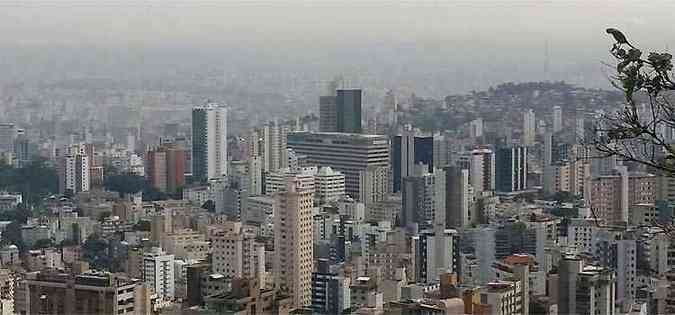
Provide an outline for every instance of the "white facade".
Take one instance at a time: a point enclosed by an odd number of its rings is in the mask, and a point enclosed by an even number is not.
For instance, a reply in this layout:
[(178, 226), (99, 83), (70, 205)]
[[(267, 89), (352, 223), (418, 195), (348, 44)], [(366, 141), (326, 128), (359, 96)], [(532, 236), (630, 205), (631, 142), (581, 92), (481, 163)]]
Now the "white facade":
[(523, 145), (528, 146), (533, 146), (535, 141), (536, 129), (536, 120), (535, 113), (532, 109), (528, 109), (523, 116)]
[(170, 300), (175, 296), (174, 267), (174, 255), (169, 255), (163, 252), (161, 248), (155, 247), (148, 252), (144, 252), (143, 265), (143, 273), (144, 281), (149, 288), (159, 297), (166, 300)]
[[(197, 149), (204, 154), (205, 162), (205, 173), (208, 179), (220, 178), (227, 174), (227, 108), (215, 103), (210, 102), (203, 106), (194, 108), (193, 113), (196, 111), (202, 112), (205, 123), (195, 127), (193, 121), (193, 128), (202, 128), (206, 138), (205, 143), (205, 147)], [(193, 146), (197, 145), (197, 141), (193, 141)], [(198, 157), (193, 152), (193, 159)], [(193, 173), (198, 171), (193, 169)]]
[(291, 170), (287, 168), (280, 169), (274, 172), (267, 174), (265, 181), (265, 194), (271, 196), (276, 192), (285, 190), (287, 183), (287, 178), (289, 177), (296, 176), (301, 180), (307, 185), (311, 185), (313, 191), (314, 190), (315, 184), (315, 176), (318, 171), (317, 167), (311, 166), (313, 167), (306, 167), (302, 168), (296, 172)]
[(473, 187), (475, 195), (479, 195), (484, 191), (495, 191), (495, 155), (493, 151), (488, 149), (478, 149), (471, 152), (470, 174), (469, 175), (471, 179), (471, 186)]
[(553, 133), (556, 133), (562, 130), (562, 108), (559, 106), (555, 106), (554, 105), (552, 114), (553, 126)]
[(345, 178), (343, 174), (333, 170), (329, 167), (323, 167), (315, 174), (315, 205), (318, 206), (337, 200), (345, 195)]
[(562, 108), (559, 106), (553, 106), (553, 134), (562, 130)]

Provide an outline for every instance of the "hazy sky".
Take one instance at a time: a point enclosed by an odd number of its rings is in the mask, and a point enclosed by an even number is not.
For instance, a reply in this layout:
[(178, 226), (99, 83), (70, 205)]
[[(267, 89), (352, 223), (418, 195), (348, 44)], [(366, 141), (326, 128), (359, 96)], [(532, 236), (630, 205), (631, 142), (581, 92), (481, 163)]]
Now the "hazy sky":
[[(336, 1), (328, 0), (306, 1), (111, 1), (21, 1), (1, 0), (0, 5), (0, 44), (25, 47), (58, 45), (106, 47), (122, 51), (148, 47), (179, 46), (198, 51), (216, 47), (257, 47), (275, 62), (281, 63), (297, 55), (312, 56), (326, 54), (339, 59), (342, 51), (357, 52), (349, 58), (372, 58), (375, 64), (381, 60), (374, 53), (390, 52), (394, 55), (403, 47), (413, 47), (401, 55), (410, 56), (408, 66), (414, 68), (415, 64), (468, 65), (483, 74), (473, 80), (499, 81), (508, 80), (508, 73), (491, 79), (490, 72), (511, 71), (502, 69), (505, 62), (516, 68), (521, 63), (537, 63), (536, 69), (518, 79), (536, 79), (547, 54), (561, 73), (570, 70), (573, 74), (562, 74), (552, 79), (566, 79), (575, 81), (578, 76), (583, 83), (597, 80), (597, 76), (580, 73), (589, 69), (596, 75), (601, 61), (608, 59), (607, 51), (611, 41), (604, 29), (609, 26), (620, 28), (635, 42), (648, 49), (663, 49), (675, 46), (675, 30), (672, 25), (675, 0), (627, 1), (623, 0), (543, 1), (474, 0), (470, 1)], [(274, 60), (274, 54), (279, 54), (279, 60)], [(328, 59), (316, 59), (317, 64)]]
[(548, 39), (554, 42), (602, 40), (601, 31), (608, 25), (618, 26), (633, 36), (644, 38), (657, 31), (670, 33), (658, 35), (671, 40), (675, 35), (672, 28), (672, 17), (675, 1), (627, 1), (623, 0), (595, 1), (506, 1), (483, 0), (461, 1), (241, 1), (125, 1), (118, 0), (100, 1), (93, 0), (81, 1), (17, 1), (5, 0), (0, 3), (0, 37), (2, 41), (49, 42), (79, 43), (83, 42), (151, 40), (226, 40), (232, 38), (291, 40), (318, 38), (347, 41), (352, 37), (383, 40), (454, 39), (541, 41)]

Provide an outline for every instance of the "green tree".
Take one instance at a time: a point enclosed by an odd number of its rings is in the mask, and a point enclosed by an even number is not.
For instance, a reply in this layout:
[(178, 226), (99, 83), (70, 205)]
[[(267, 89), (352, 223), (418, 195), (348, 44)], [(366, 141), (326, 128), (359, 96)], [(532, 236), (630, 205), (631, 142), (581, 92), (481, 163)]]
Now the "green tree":
[(52, 247), (55, 245), (52, 239), (39, 239), (34, 243), (32, 248), (35, 249), (39, 249)]
[(139, 222), (134, 225), (134, 230), (137, 231), (151, 231), (151, 222), (147, 220), (140, 220)]
[(104, 270), (109, 270), (111, 258), (108, 254), (108, 242), (102, 239), (100, 239), (98, 235), (92, 233), (87, 239), (82, 246), (82, 255), (84, 260), (89, 262), (94, 268)]
[(5, 229), (2, 233), (2, 239), (0, 243), (3, 246), (12, 245), (16, 245), (22, 253), (26, 249), (22, 239), (21, 232), (21, 224), (17, 221), (13, 221), (8, 225), (7, 225)]
[(21, 168), (14, 168), (5, 164), (0, 166), (0, 189), (17, 192), (21, 193), (27, 206), (39, 205), (43, 197), (58, 192), (58, 177), (55, 168), (44, 159), (36, 156), (29, 164)]
[[(619, 30), (610, 28), (605, 31), (614, 37), (615, 42), (610, 51), (616, 62), (615, 74), (612, 78), (613, 85), (622, 91), (625, 97), (625, 106), (603, 116), (594, 130), (595, 137), (588, 141), (599, 153), (599, 157), (615, 156), (622, 159), (638, 163), (671, 174), (675, 173), (675, 148), (661, 129), (675, 127), (675, 106), (670, 99), (675, 88), (673, 73), (672, 55), (664, 52), (649, 52), (645, 57), (642, 51), (631, 44)], [(648, 106), (639, 106), (644, 100)]]
[(128, 194), (133, 194), (143, 190), (144, 186), (144, 178), (140, 176), (129, 173), (124, 174), (117, 174), (105, 177), (104, 184), (106, 190), (118, 192), (122, 198), (123, 197)]

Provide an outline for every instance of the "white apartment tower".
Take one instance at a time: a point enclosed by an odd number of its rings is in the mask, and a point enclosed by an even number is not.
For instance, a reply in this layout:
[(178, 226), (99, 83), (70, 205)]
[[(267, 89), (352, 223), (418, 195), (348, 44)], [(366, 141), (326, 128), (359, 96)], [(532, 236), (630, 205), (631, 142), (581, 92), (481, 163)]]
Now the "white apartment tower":
[(535, 141), (536, 129), (536, 120), (535, 113), (532, 109), (528, 109), (523, 116), (523, 145), (528, 146), (533, 146)]
[(90, 185), (90, 158), (86, 153), (86, 149), (85, 145), (72, 145), (65, 148), (64, 153), (58, 158), (59, 164), (58, 174), (59, 176), (59, 192), (64, 194), (67, 190), (73, 193), (89, 191)]
[(216, 103), (209, 102), (203, 106), (193, 108), (192, 113), (192, 151), (193, 173), (194, 178), (200, 181), (219, 178), (227, 174), (227, 108)]
[(285, 191), (276, 193), (274, 197), (274, 242), (275, 254), (273, 265), (275, 287), (290, 296), (294, 307), (300, 307), (310, 305), (312, 296), (313, 248), (313, 226), (313, 201), (314, 189), (295, 176), (287, 178), (287, 187)]
[(562, 116), (562, 108), (559, 106), (555, 106), (554, 105), (552, 114), (553, 122), (553, 133), (556, 133), (562, 130), (562, 125), (563, 121)]
[(150, 251), (145, 253), (143, 259), (143, 277), (146, 284), (153, 292), (163, 299), (171, 300), (175, 295), (174, 272), (174, 255), (168, 255), (158, 247), (153, 247)]
[(341, 173), (333, 170), (329, 167), (321, 167), (315, 175), (315, 202), (317, 206), (325, 204), (332, 201), (335, 201), (345, 195), (345, 176)]

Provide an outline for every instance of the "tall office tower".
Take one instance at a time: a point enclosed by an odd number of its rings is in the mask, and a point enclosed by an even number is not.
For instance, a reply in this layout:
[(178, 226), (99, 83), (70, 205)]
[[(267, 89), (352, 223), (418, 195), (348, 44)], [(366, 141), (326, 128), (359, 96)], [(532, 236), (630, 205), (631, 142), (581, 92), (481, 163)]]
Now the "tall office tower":
[(336, 131), (346, 133), (362, 133), (361, 118), (361, 103), (362, 91), (359, 89), (338, 89), (336, 97), (337, 128)]
[(309, 167), (305, 167), (299, 170), (295, 171), (288, 169), (280, 169), (275, 172), (269, 173), (265, 178), (265, 184), (264, 191), (265, 195), (271, 196), (278, 191), (283, 191), (287, 186), (287, 178), (290, 176), (294, 176), (301, 180), (305, 186), (314, 190), (315, 184), (315, 176), (318, 172), (318, 168), (314, 166)]
[[(483, 284), (494, 280), (495, 274), (492, 265), (496, 259), (495, 255), (496, 251), (495, 228), (482, 226), (478, 227), (471, 227), (457, 230), (461, 232), (461, 252), (474, 256), (477, 261), (475, 262), (476, 266), (470, 266), (466, 264), (460, 264), (460, 269), (457, 274), (463, 279), (468, 279), (472, 278), (476, 284)], [(470, 275), (470, 269), (477, 269), (479, 275)]]
[(495, 155), (493, 151), (489, 149), (477, 149), (470, 152), (469, 174), (470, 182), (476, 196), (480, 196), (485, 191), (495, 191), (495, 178), (496, 174), (495, 167)]
[(272, 172), (287, 166), (288, 162), (288, 157), (286, 141), (288, 131), (288, 127), (279, 125), (276, 120), (267, 124), (259, 131), (256, 133), (260, 136), (258, 146), (259, 154), (262, 158), (263, 171), (268, 172)]
[(253, 156), (248, 159), (248, 167), (247, 171), (248, 179), (248, 187), (249, 195), (253, 196), (262, 195), (263, 191), (263, 175), (261, 159), (257, 156)]
[(360, 189), (359, 196), (361, 196), (361, 202), (367, 206), (382, 201), (391, 192), (390, 171), (388, 167), (380, 166), (370, 166), (360, 173), (360, 180), (359, 185)]
[(536, 122), (535, 113), (532, 109), (528, 109), (523, 116), (523, 145), (530, 147), (534, 145), (536, 132)]
[(398, 109), (396, 97), (392, 90), (388, 90), (384, 98), (384, 110), (387, 114), (387, 121), (388, 125), (394, 127), (398, 125)]
[(167, 300), (172, 300), (175, 294), (174, 273), (174, 255), (168, 255), (158, 247), (154, 247), (149, 251), (145, 252), (143, 258), (143, 277), (146, 284), (160, 299)]
[(59, 178), (59, 192), (64, 193), (67, 191), (74, 194), (80, 192), (89, 191), (90, 185), (90, 157), (86, 154), (85, 145), (73, 145), (65, 148), (62, 154), (60, 153), (57, 158), (59, 162), (58, 174)]
[(345, 176), (341, 173), (333, 170), (329, 167), (321, 167), (314, 176), (315, 198), (315, 205), (319, 206), (339, 199), (345, 195)]
[(192, 113), (192, 146), (193, 178), (197, 181), (205, 182), (210, 179), (220, 178), (227, 175), (227, 108), (223, 107), (216, 103), (209, 102), (203, 106), (193, 108)]
[[(262, 150), (261, 146), (264, 144), (263, 140), (262, 135), (260, 131), (256, 129), (252, 129), (247, 135), (246, 139), (247, 149), (247, 154), (248, 158), (254, 157), (258, 157), (262, 155)], [(261, 159), (262, 161), (262, 156)]]
[(544, 167), (543, 174), (543, 191), (548, 194), (553, 194), (559, 192), (572, 192), (574, 182), (573, 181), (574, 168), (575, 164), (567, 162), (558, 162)]
[(333, 95), (329, 96), (320, 96), (319, 101), (319, 130), (322, 132), (337, 132), (337, 117), (336, 96)]
[(469, 133), (471, 138), (483, 137), (483, 119), (481, 118), (475, 118), (477, 119), (472, 120), (469, 125), (470, 129)]
[(586, 267), (580, 258), (568, 256), (560, 260), (558, 271), (559, 278), (558, 283), (558, 310), (559, 314), (587, 314), (610, 315), (614, 314), (615, 300), (615, 272), (601, 267), (588, 265)]
[(416, 236), (413, 236), (411, 241), (414, 252), (415, 260), (422, 263), (415, 264), (415, 280), (419, 283), (431, 283), (439, 281), (441, 274), (458, 272), (459, 266), (459, 236), (455, 230), (449, 229), (438, 229), (433, 231), (424, 231)]
[(212, 183), (215, 207), (215, 212), (225, 214), (228, 218), (232, 218), (234, 220), (242, 220), (242, 214), (247, 208), (246, 202), (248, 201), (249, 194), (245, 187), (237, 182), (231, 184), (226, 182)]
[(496, 154), (496, 190), (502, 192), (511, 192), (522, 191), (527, 188), (527, 148), (522, 146), (513, 146), (511, 147), (506, 147), (498, 148)]
[(311, 279), (313, 268), (313, 229), (312, 225), (314, 188), (306, 186), (300, 178), (292, 176), (287, 178), (287, 187), (285, 191), (279, 192), (274, 195), (274, 242), (275, 254), (273, 265), (275, 286), (280, 292), (290, 295), (293, 307), (303, 307), (311, 304)]
[(393, 192), (397, 192), (401, 190), (401, 183), (403, 178), (410, 176), (415, 176), (414, 171), (416, 165), (421, 163), (427, 166), (429, 172), (433, 172), (434, 142), (434, 137), (423, 137), (415, 136), (410, 130), (403, 135), (396, 136), (392, 137), (391, 150), (391, 155), (393, 182)]
[(448, 143), (446, 139), (443, 135), (439, 134), (435, 134), (433, 137), (433, 155), (432, 159), (433, 163), (433, 168), (440, 169), (448, 165), (449, 161), (448, 148)]
[(256, 234), (243, 228), (240, 222), (234, 222), (232, 231), (221, 231), (216, 233), (212, 238), (212, 250), (213, 248), (211, 268), (213, 273), (221, 274), (229, 278), (246, 278), (252, 280), (256, 280), (259, 286), (264, 288), (265, 255), (264, 244), (260, 243), (256, 241)]
[(13, 144), (16, 137), (16, 129), (14, 123), (0, 123), (0, 153), (13, 152)]
[(628, 172), (625, 166), (619, 166), (615, 174), (596, 177), (590, 180), (590, 193), (589, 200), (591, 209), (595, 215), (600, 219), (615, 222), (629, 222), (629, 211), (632, 206), (638, 204), (653, 204), (656, 200), (656, 187), (657, 179), (655, 175), (646, 173), (636, 172)]
[(184, 171), (185, 159), (185, 151), (181, 148), (172, 144), (165, 144), (147, 151), (145, 158), (145, 173), (146, 179), (151, 186), (162, 192), (166, 192), (173, 193), (177, 192), (179, 188), (185, 185)]
[(20, 284), (22, 289), (15, 295), (17, 307), (16, 312), (2, 312), (6, 314), (140, 314), (151, 314), (150, 304), (146, 289), (141, 282), (136, 279), (131, 279), (117, 276), (109, 273), (89, 272), (76, 275), (54, 271), (41, 271), (26, 273)]
[(542, 164), (544, 168), (545, 167), (552, 164), (553, 162), (553, 154), (554, 138), (552, 133), (548, 132), (544, 134), (544, 145), (543, 160)]
[(438, 215), (438, 219), (444, 218), (445, 210), (445, 173), (441, 170), (437, 170), (437, 173), (427, 173), (420, 176), (411, 176), (403, 178), (402, 193), (402, 206), (400, 220), (401, 226), (406, 227), (413, 227), (415, 223), (422, 227), (433, 227)]
[(575, 137), (576, 143), (581, 144), (585, 143), (585, 136), (586, 132), (584, 116), (581, 114), (577, 112), (577, 116), (575, 122)]
[(14, 142), (14, 153), (15, 163), (16, 167), (20, 168), (25, 166), (29, 164), (31, 160), (32, 156), (31, 148), (31, 144), (28, 138), (23, 130), (19, 130), (17, 133), (17, 136)]
[(353, 198), (360, 201), (360, 180), (361, 172), (366, 170), (370, 166), (380, 166), (389, 167), (389, 142), (386, 136), (338, 133), (295, 132), (288, 135), (288, 146), (294, 150), (297, 154), (306, 156), (308, 165), (329, 166), (345, 175), (345, 192)]
[(159, 213), (151, 217), (151, 240), (154, 244), (158, 244), (161, 240), (163, 235), (173, 233), (173, 215), (169, 212), (165, 212), (163, 213)]
[(562, 131), (563, 124), (562, 109), (560, 106), (555, 106), (553, 107), (552, 116), (553, 123), (552, 125), (553, 133), (556, 133)]
[(445, 197), (446, 199), (445, 203), (446, 209), (445, 213), (446, 223), (446, 228), (461, 228), (466, 227), (476, 220), (476, 215), (472, 213), (472, 207), (471, 203), (472, 195), (472, 190), (469, 181), (469, 171), (456, 166), (449, 166), (444, 168), (446, 179), (445, 183), (446, 187)]
[(350, 297), (349, 279), (338, 274), (336, 270), (332, 270), (328, 259), (318, 259), (317, 264), (317, 270), (312, 275), (312, 309), (322, 314), (344, 314), (346, 309), (351, 308)]

